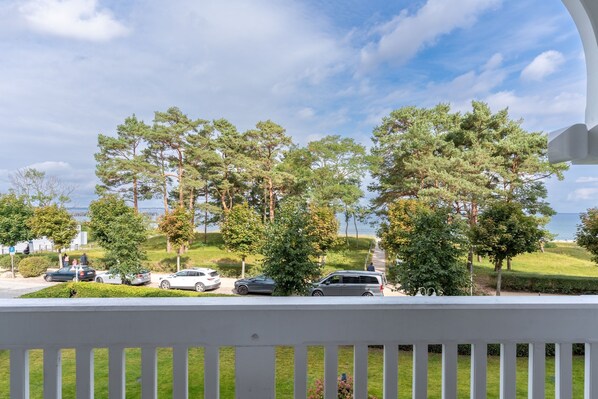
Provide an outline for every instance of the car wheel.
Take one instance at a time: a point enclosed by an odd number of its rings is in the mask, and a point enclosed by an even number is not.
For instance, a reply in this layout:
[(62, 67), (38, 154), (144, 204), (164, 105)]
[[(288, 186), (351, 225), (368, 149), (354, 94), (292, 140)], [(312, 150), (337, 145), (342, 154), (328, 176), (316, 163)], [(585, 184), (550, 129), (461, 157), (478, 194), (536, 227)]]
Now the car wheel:
[(160, 283), (160, 288), (167, 290), (170, 289), (170, 283), (166, 280), (165, 280)]
[(195, 288), (196, 292), (204, 292), (205, 290), (205, 286), (200, 282), (199, 282), (195, 284)]
[(324, 296), (323, 292), (319, 290), (316, 290), (312, 292), (312, 296)]
[(101, 277), (97, 277), (96, 280), (97, 283), (104, 283), (103, 279)]
[(44, 281), (51, 282), (53, 281), (51, 276), (50, 275), (46, 275), (44, 279), (46, 280)]
[(237, 288), (237, 293), (240, 295), (247, 295), (249, 291), (247, 286), (243, 285), (242, 285)]
[(366, 292), (361, 295), (363, 296), (372, 296), (374, 295), (370, 292)]

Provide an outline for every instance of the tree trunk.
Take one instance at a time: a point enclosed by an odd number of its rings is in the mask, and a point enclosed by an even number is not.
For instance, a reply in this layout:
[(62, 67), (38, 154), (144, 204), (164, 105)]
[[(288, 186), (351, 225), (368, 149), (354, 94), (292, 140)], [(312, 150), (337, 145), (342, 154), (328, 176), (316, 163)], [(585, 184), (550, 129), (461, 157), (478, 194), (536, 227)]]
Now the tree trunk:
[(502, 273), (502, 260), (498, 261), (497, 260), (495, 267), (498, 270), (497, 279), (496, 296), (500, 296), (501, 294)]
[(271, 179), (269, 177), (268, 181), (269, 199), (269, 204), (270, 210), (269, 208), (270, 218), (270, 222), (273, 223), (275, 214), (274, 213), (274, 199), (273, 184)]
[(207, 208), (208, 200), (208, 188), (207, 183), (206, 181), (205, 192), (205, 201), (204, 220), (204, 243), (207, 244), (207, 230), (208, 212)]
[(353, 213), (354, 228), (355, 226), (356, 237), (357, 241), (359, 239), (357, 223), (356, 219), (356, 215), (354, 214)]
[(511, 259), (509, 256), (507, 259), (507, 270), (510, 271), (511, 271)]
[(348, 242), (348, 231), (349, 215), (347, 210), (345, 210), (345, 233), (347, 244)]
[(474, 284), (473, 277), (473, 257), (474, 253), (473, 251), (473, 247), (472, 245), (469, 249), (467, 260), (467, 266), (469, 271), (470, 277), (470, 296), (473, 296), (473, 288)]
[(264, 194), (263, 203), (263, 221), (264, 225), (266, 224), (268, 216), (268, 191), (266, 185), (264, 185), (263, 196)]
[(181, 249), (180, 247), (177, 251), (177, 272), (180, 271), (180, 261)]
[(179, 192), (179, 206), (182, 207), (184, 206), (184, 188), (183, 175), (184, 171), (183, 162), (183, 155), (180, 149), (176, 151), (178, 151), (178, 170)]
[(133, 177), (133, 198), (134, 210), (137, 215), (138, 212), (138, 186), (137, 177)]
[(242, 256), (242, 264), (241, 277), (242, 279), (245, 278), (245, 256)]

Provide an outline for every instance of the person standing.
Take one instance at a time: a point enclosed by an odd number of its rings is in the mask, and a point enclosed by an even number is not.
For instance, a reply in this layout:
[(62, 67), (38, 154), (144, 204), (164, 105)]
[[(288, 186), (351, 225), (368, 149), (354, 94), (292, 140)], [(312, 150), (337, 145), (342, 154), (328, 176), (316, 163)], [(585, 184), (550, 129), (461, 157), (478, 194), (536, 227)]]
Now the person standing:
[(375, 271), (375, 268), (373, 262), (369, 262), (371, 263), (367, 266), (367, 271)]
[(80, 262), (82, 266), (87, 265), (88, 261), (86, 253), (83, 253), (80, 258)]
[(67, 267), (69, 266), (69, 262), (70, 260), (68, 254), (65, 253), (63, 256), (63, 267)]

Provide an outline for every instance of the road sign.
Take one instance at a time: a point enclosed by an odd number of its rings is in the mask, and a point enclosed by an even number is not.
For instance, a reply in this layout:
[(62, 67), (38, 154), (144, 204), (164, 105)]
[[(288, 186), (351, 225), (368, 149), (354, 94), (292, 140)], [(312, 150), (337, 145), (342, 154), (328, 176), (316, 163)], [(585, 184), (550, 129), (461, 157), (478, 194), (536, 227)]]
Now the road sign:
[(15, 254), (15, 248), (14, 246), (10, 246), (9, 249), (9, 254), (12, 256), (16, 255)]

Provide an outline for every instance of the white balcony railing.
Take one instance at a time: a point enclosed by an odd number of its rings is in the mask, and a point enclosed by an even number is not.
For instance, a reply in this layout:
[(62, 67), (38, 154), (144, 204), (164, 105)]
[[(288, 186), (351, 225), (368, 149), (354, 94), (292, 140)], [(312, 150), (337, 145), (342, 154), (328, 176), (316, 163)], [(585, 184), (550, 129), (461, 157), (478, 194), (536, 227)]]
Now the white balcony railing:
[(457, 398), (457, 344), (472, 343), (470, 398), (487, 398), (487, 343), (501, 343), (500, 398), (516, 398), (516, 343), (529, 343), (528, 398), (545, 397), (546, 366), (544, 351), (545, 343), (556, 343), (555, 375), (556, 399), (572, 398), (572, 343), (585, 343), (585, 398), (598, 398), (598, 296), (575, 297), (483, 297), (303, 298), (156, 298), (138, 299), (0, 300), (0, 350), (10, 350), (10, 399), (29, 398), (29, 349), (43, 349), (43, 376), (44, 398), (60, 398), (62, 382), (61, 349), (74, 348), (76, 352), (76, 397), (80, 399), (92, 398), (94, 394), (94, 348), (109, 348), (109, 398), (125, 398), (125, 348), (141, 348), (141, 398), (156, 398), (158, 389), (157, 348), (172, 347), (172, 389), (174, 399), (188, 398), (188, 347), (204, 347), (204, 398), (209, 399), (219, 398), (219, 347), (235, 346), (235, 396), (244, 399), (275, 398), (275, 347), (290, 346), (294, 348), (294, 398), (305, 398), (307, 390), (307, 346), (324, 346), (325, 398), (336, 398), (339, 345), (354, 345), (354, 379), (355, 399), (367, 398), (368, 345), (384, 345), (383, 398), (398, 398), (398, 344), (414, 345), (412, 397), (424, 399), (428, 397), (428, 344), (442, 344), (442, 398)]

